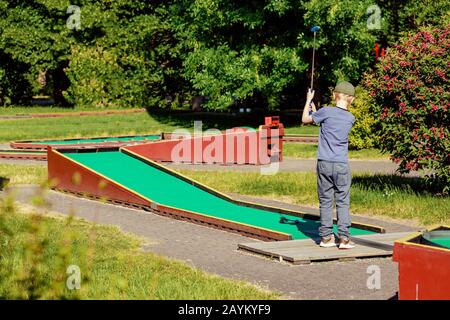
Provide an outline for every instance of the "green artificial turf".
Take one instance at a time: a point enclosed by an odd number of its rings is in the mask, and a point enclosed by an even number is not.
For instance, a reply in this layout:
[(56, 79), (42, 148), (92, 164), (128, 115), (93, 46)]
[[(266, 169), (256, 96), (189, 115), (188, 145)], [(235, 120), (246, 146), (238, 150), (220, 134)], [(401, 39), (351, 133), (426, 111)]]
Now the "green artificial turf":
[[(156, 202), (165, 205), (237, 222), (285, 233), (291, 234), (293, 239), (302, 239), (313, 236), (317, 236), (319, 221), (307, 220), (296, 217), (237, 205), (231, 202), (218, 197), (192, 185), (170, 174), (164, 172), (137, 159), (120, 152), (102, 152), (100, 153), (71, 153), (65, 154), (70, 158), (119, 183)], [(368, 234), (372, 232), (351, 227), (351, 233), (355, 235)], [(280, 221), (283, 216), (287, 221)]]
[(439, 230), (439, 229), (428, 233), (428, 232), (424, 234), (423, 235), (422, 237), (426, 240), (426, 244), (439, 246), (447, 248), (450, 248), (450, 230)]
[(136, 135), (138, 136), (120, 137), (116, 137), (94, 138), (87, 138), (73, 139), (55, 140), (51, 140), (33, 141), (34, 143), (54, 145), (78, 144), (91, 143), (119, 142), (134, 141), (156, 140), (160, 139), (161, 135)]
[(443, 246), (447, 248), (450, 248), (450, 238), (441, 238), (439, 239), (435, 239), (431, 242), (433, 242), (441, 246)]
[(429, 234), (424, 236), (425, 239), (432, 243), (443, 247), (450, 248), (450, 230), (448, 231), (436, 231), (432, 232)]

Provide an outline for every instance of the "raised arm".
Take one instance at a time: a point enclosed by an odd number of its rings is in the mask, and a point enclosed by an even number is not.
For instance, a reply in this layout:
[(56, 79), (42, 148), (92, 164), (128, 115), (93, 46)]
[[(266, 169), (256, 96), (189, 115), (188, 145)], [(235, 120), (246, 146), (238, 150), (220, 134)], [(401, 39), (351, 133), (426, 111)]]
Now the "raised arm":
[(316, 112), (316, 107), (314, 103), (312, 100), (314, 96), (314, 90), (310, 89), (308, 89), (306, 102), (303, 110), (302, 119), (302, 123), (308, 124), (309, 123), (313, 123), (313, 119), (311, 115), (310, 116), (310, 111), (315, 112)]

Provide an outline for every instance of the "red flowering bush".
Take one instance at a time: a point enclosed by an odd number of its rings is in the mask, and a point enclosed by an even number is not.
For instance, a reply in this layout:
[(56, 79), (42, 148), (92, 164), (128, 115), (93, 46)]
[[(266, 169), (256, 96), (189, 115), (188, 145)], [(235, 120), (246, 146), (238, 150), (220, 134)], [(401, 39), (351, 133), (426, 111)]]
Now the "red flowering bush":
[(406, 173), (412, 170), (431, 169), (433, 173), (427, 176), (429, 182), (437, 183), (440, 189), (446, 193), (450, 191), (450, 64), (450, 24), (442, 28), (427, 28), (416, 34), (407, 38), (388, 50), (387, 55), (378, 65), (375, 72), (365, 77), (365, 85), (374, 101), (373, 110), (380, 121), (379, 144), (383, 150), (390, 153), (392, 160), (399, 164), (399, 172)]

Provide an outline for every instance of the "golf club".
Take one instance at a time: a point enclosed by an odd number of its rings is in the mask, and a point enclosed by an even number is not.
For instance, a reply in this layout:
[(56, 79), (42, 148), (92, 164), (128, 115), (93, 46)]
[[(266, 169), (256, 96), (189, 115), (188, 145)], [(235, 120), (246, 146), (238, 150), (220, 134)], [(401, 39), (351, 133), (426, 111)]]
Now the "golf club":
[[(311, 80), (310, 89), (312, 92), (313, 88), (314, 72), (315, 56), (315, 48), (316, 34), (320, 29), (320, 27), (318, 26), (313, 26), (310, 31), (314, 33), (313, 48), (312, 66), (311, 73)], [(310, 105), (309, 107), (309, 112), (310, 116), (312, 112), (312, 108)]]
[(316, 34), (320, 29), (320, 27), (318, 26), (313, 26), (310, 31), (314, 33), (313, 48), (312, 66), (311, 80), (311, 84), (310, 85), (311, 91), (313, 88), (314, 72), (315, 54), (315, 48)]

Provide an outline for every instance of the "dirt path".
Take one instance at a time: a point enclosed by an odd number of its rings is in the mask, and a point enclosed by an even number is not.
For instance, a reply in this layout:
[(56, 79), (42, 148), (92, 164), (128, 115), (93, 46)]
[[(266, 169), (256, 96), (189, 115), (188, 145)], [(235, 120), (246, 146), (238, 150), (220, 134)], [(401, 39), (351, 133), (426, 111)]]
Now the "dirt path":
[[(268, 289), (280, 292), (288, 299), (389, 299), (395, 296), (397, 289), (397, 266), (390, 258), (366, 259), (344, 262), (325, 262), (299, 266), (289, 265), (236, 251), (237, 243), (256, 241), (242, 236), (210, 228), (176, 220), (137, 210), (120, 207), (49, 191), (46, 196), (52, 210), (64, 214), (74, 214), (79, 217), (102, 224), (116, 225), (124, 231), (148, 239), (151, 244), (143, 247), (144, 250), (151, 251), (165, 256), (178, 259), (209, 272), (230, 278), (244, 280)], [(381, 271), (381, 290), (369, 290), (366, 285), (368, 276), (367, 267), (371, 265), (378, 265)], [(412, 228), (394, 223), (355, 216), (354, 221), (368, 222), (385, 227), (388, 232), (413, 230)], [(16, 200), (25, 203), (31, 203), (31, 199), (36, 190), (36, 186), (21, 186), (14, 188)], [(277, 205), (300, 209), (308, 209), (292, 205), (277, 203)], [(268, 200), (257, 200), (264, 203), (275, 203)], [(255, 198), (242, 197), (246, 199), (256, 200)]]

